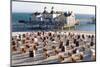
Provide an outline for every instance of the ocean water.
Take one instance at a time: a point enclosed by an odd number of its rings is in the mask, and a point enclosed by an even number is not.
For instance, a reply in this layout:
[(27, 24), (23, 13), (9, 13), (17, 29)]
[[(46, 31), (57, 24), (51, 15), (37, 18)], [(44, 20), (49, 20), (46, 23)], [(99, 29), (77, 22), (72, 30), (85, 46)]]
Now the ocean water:
[[(37, 31), (37, 29), (27, 28), (26, 28), (24, 24), (19, 23), (18, 21), (21, 20), (29, 21), (30, 16), (31, 18), (31, 13), (12, 13), (12, 20), (11, 24), (12, 28), (11, 26), (12, 30), (11, 28), (12, 32), (16, 32), (27, 31)], [(77, 20), (78, 18), (80, 21), (80, 25), (76, 25), (76, 30), (85, 31), (95, 31), (95, 27), (96, 29), (95, 24), (88, 24), (89, 21), (84, 21), (82, 20), (81, 22), (81, 19), (90, 19), (92, 17), (96, 17), (94, 15), (82, 14), (77, 14), (75, 15)], [(44, 30), (48, 30), (50, 29), (46, 29)], [(95, 22), (94, 21), (94, 23), (95, 23)]]

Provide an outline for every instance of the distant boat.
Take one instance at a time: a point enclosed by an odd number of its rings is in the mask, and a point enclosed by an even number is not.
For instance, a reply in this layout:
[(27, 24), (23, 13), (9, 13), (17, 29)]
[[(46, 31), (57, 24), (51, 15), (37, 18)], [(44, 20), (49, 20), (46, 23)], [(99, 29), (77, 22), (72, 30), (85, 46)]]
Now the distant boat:
[(25, 23), (25, 20), (20, 20), (17, 22), (21, 23)]
[(88, 22), (88, 24), (95, 24), (96, 20), (96, 18), (95, 17), (91, 17), (91, 22)]

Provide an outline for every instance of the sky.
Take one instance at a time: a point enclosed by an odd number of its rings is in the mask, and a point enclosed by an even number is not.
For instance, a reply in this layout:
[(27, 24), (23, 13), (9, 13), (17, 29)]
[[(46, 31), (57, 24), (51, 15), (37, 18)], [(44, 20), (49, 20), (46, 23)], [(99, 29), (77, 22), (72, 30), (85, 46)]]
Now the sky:
[(12, 2), (12, 12), (17, 12), (30, 13), (38, 11), (39, 12), (43, 12), (45, 6), (48, 8), (46, 9), (49, 13), (51, 10), (52, 5), (54, 7), (54, 11), (63, 11), (64, 12), (69, 11), (73, 11), (74, 13), (83, 14), (95, 14), (95, 7), (91, 6), (86, 6), (72, 5), (68, 5), (58, 4), (54, 4), (40, 3), (26, 2), (14, 2), (16, 1)]

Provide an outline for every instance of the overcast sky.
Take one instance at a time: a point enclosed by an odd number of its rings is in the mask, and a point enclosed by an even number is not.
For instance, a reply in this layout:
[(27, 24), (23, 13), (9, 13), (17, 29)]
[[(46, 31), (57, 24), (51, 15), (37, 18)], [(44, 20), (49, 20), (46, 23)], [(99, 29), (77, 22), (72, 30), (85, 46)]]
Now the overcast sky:
[(68, 5), (56, 4), (52, 4), (40, 3), (26, 2), (12, 2), (12, 12), (24, 12), (25, 14), (25, 12), (29, 13), (32, 12), (30, 13), (38, 11), (39, 12), (43, 12), (45, 6), (48, 8), (46, 9), (49, 13), (51, 10), (52, 5), (54, 7), (54, 11), (64, 11), (62, 12), (69, 11), (73, 11), (74, 13), (85, 14), (95, 14), (95, 7), (91, 6), (86, 6), (72, 5)]

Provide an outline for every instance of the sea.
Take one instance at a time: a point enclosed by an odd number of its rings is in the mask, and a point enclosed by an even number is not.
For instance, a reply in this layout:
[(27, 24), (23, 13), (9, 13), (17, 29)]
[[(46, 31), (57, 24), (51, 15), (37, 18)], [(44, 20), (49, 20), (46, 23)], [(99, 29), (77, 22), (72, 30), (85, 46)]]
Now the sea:
[[(18, 22), (19, 20), (25, 20), (25, 21), (29, 21), (29, 19), (32, 16), (32, 13), (12, 13), (11, 19), (13, 20), (11, 21), (11, 30), (13, 32), (37, 31), (37, 29), (28, 28), (24, 24)], [(76, 25), (76, 27), (75, 30), (79, 30), (79, 31), (95, 31), (96, 30), (95, 28), (96, 28), (96, 22), (94, 21), (91, 24), (90, 21), (88, 20), (87, 19), (95, 18), (95, 15), (90, 15), (90, 14), (75, 14), (75, 17), (76, 19), (80, 20), (80, 24), (79, 25)], [(45, 29), (46, 31), (47, 29)], [(84, 20), (81, 19), (84, 19)], [(86, 20), (85, 19), (86, 19)], [(85, 21), (84, 20), (85, 20)], [(86, 20), (87, 20), (87, 21)], [(49, 29), (48, 30), (49, 30)], [(71, 30), (71, 29), (70, 30)]]

